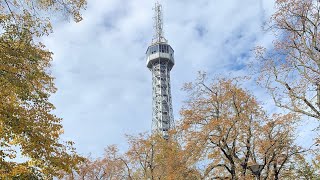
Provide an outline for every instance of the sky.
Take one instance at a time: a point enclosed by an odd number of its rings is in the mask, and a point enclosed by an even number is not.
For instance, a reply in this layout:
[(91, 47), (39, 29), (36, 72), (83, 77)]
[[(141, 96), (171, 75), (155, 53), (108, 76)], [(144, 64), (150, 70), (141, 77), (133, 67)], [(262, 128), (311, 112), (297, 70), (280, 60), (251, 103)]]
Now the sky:
[[(54, 53), (53, 58), (51, 72), (55, 79), (55, 83), (58, 90), (49, 100), (56, 106), (55, 114), (63, 119), (64, 133), (61, 139), (74, 141), (78, 152), (82, 155), (101, 156), (108, 145), (117, 144), (122, 151), (127, 147), (125, 134), (135, 135), (142, 132), (151, 132), (152, 98), (151, 73), (146, 66), (145, 52), (150, 44), (153, 36), (153, 13), (154, 0), (89, 0), (87, 9), (83, 13), (83, 21), (76, 23), (69, 21), (58, 21), (54, 23), (54, 32), (43, 40), (48, 49)], [(229, 76), (238, 76), (249, 75), (247, 65), (254, 57), (252, 50), (257, 45), (271, 46), (273, 37), (268, 33), (262, 30), (262, 26), (267, 22), (273, 12), (274, 5), (272, 0), (196, 0), (177, 0), (171, 1), (163, 0), (164, 22), (164, 33), (166, 38), (175, 51), (175, 65), (171, 72), (171, 81), (174, 116), (175, 120), (179, 120), (179, 111), (187, 98), (187, 94), (181, 90), (184, 83), (193, 81), (197, 76), (197, 71), (207, 71), (209, 78), (216, 75)], [(268, 95), (252, 81), (245, 84), (253, 94), (259, 98), (266, 108), (272, 110), (273, 104)]]

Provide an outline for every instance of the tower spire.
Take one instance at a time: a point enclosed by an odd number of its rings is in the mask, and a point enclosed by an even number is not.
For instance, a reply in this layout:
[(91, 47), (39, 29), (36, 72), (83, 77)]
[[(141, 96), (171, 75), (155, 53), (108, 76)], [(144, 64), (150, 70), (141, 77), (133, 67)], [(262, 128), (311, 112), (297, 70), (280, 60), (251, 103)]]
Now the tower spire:
[(153, 43), (159, 43), (163, 42), (165, 43), (168, 41), (164, 38), (163, 23), (163, 15), (162, 6), (158, 1), (155, 3), (155, 7), (153, 8), (155, 12), (154, 19), (154, 32)]

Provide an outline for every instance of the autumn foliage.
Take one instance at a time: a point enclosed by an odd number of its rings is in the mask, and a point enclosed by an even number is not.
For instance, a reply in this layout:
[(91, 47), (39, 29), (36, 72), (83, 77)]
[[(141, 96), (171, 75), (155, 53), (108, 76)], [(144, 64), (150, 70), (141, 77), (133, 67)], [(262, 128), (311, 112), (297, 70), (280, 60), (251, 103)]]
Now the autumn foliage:
[[(61, 123), (61, 119), (52, 114), (54, 107), (48, 100), (51, 94), (56, 91), (53, 81), (53, 77), (49, 74), (50, 62), (52, 59), (52, 55), (39, 40), (39, 38), (52, 32), (52, 28), (50, 16), (62, 13), (67, 17), (72, 17), (76, 22), (81, 20), (80, 10), (84, 8), (86, 1), (84, 0), (67, 1), (59, 0), (55, 1), (47, 0), (36, 1), (22, 0), (2, 0), (0, 3), (0, 148), (0, 179), (4, 178), (8, 179), (12, 178), (27, 179), (51, 178), (56, 175), (59, 175), (59, 171), (71, 171), (81, 159), (75, 152), (72, 141), (65, 142), (61, 142), (59, 137), (64, 132)], [(17, 154), (21, 154), (27, 160), (23, 163), (15, 163)]]
[(166, 140), (159, 134), (155, 134), (151, 136), (145, 134), (141, 134), (137, 136), (127, 136), (129, 148), (126, 152), (121, 154), (114, 145), (108, 146), (105, 150), (105, 154), (103, 158), (94, 160), (88, 160), (81, 165), (78, 172), (74, 172), (65, 176), (66, 179), (105, 179), (103, 180), (112, 179), (129, 179), (133, 180), (148, 179), (168, 179), (172, 180), (179, 179), (197, 179), (201, 176), (196, 169), (188, 166), (188, 159), (181, 147), (174, 138)]
[(287, 164), (291, 161), (293, 156), (302, 152), (300, 147), (294, 144), (295, 124), (299, 118), (293, 114), (281, 115), (276, 114), (268, 117), (255, 98), (247, 91), (241, 88), (236, 83), (238, 79), (221, 79), (217, 78), (212, 84), (205, 84), (205, 75), (202, 75), (196, 83), (187, 84), (186, 89), (190, 94), (190, 98), (182, 112), (182, 116), (181, 129), (186, 142), (186, 147), (195, 162), (205, 160), (205, 165), (202, 170), (203, 174), (203, 178), (216, 178), (247, 179), (252, 178), (252, 173), (249, 166), (261, 164), (261, 177), (275, 179), (277, 179), (285, 175), (285, 171), (289, 168)]

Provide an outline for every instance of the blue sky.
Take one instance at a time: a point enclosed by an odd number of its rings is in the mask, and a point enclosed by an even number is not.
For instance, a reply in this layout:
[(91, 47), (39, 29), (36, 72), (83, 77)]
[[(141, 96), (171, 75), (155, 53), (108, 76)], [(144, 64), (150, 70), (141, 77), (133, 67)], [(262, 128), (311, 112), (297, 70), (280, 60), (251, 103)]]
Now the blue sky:
[[(86, 156), (91, 152), (93, 157), (101, 156), (105, 147), (111, 144), (118, 144), (122, 150), (126, 148), (125, 134), (135, 134), (151, 130), (151, 74), (145, 64), (145, 52), (152, 39), (153, 33), (153, 0), (89, 0), (87, 9), (83, 14), (84, 21), (78, 23), (63, 21), (54, 23), (54, 33), (44, 39), (45, 45), (54, 53), (51, 71), (55, 79), (58, 90), (51, 98), (56, 107), (55, 114), (63, 119), (64, 132), (63, 139), (68, 140), (73, 140), (79, 153)], [(253, 58), (252, 49), (258, 44), (270, 47), (272, 40), (272, 36), (262, 31), (262, 26), (269, 18), (273, 11), (273, 1), (267, 0), (228, 0), (224, 1), (212, 0), (177, 0), (173, 1), (163, 0), (164, 16), (164, 26), (165, 36), (175, 51), (175, 59), (176, 63), (171, 72), (171, 77), (174, 115), (176, 120), (179, 119), (179, 111), (186, 97), (185, 93), (181, 90), (183, 83), (193, 81), (199, 70), (208, 72), (209, 76), (220, 75), (228, 76), (249, 75), (245, 65)], [(254, 82), (248, 82), (245, 86), (249, 88), (269, 109), (273, 106), (272, 102), (262, 89), (256, 86)]]

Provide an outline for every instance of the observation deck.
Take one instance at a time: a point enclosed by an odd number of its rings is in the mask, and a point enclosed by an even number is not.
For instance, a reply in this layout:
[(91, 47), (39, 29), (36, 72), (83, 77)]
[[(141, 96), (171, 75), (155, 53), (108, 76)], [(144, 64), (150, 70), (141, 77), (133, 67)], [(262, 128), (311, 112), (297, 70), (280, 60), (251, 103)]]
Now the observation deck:
[(153, 45), (149, 46), (146, 53), (147, 61), (146, 63), (148, 68), (151, 69), (152, 67), (152, 63), (153, 65), (155, 61), (168, 61), (169, 63), (169, 70), (171, 70), (174, 65), (174, 51), (171, 46), (165, 43), (157, 43), (155, 44), (151, 44)]

